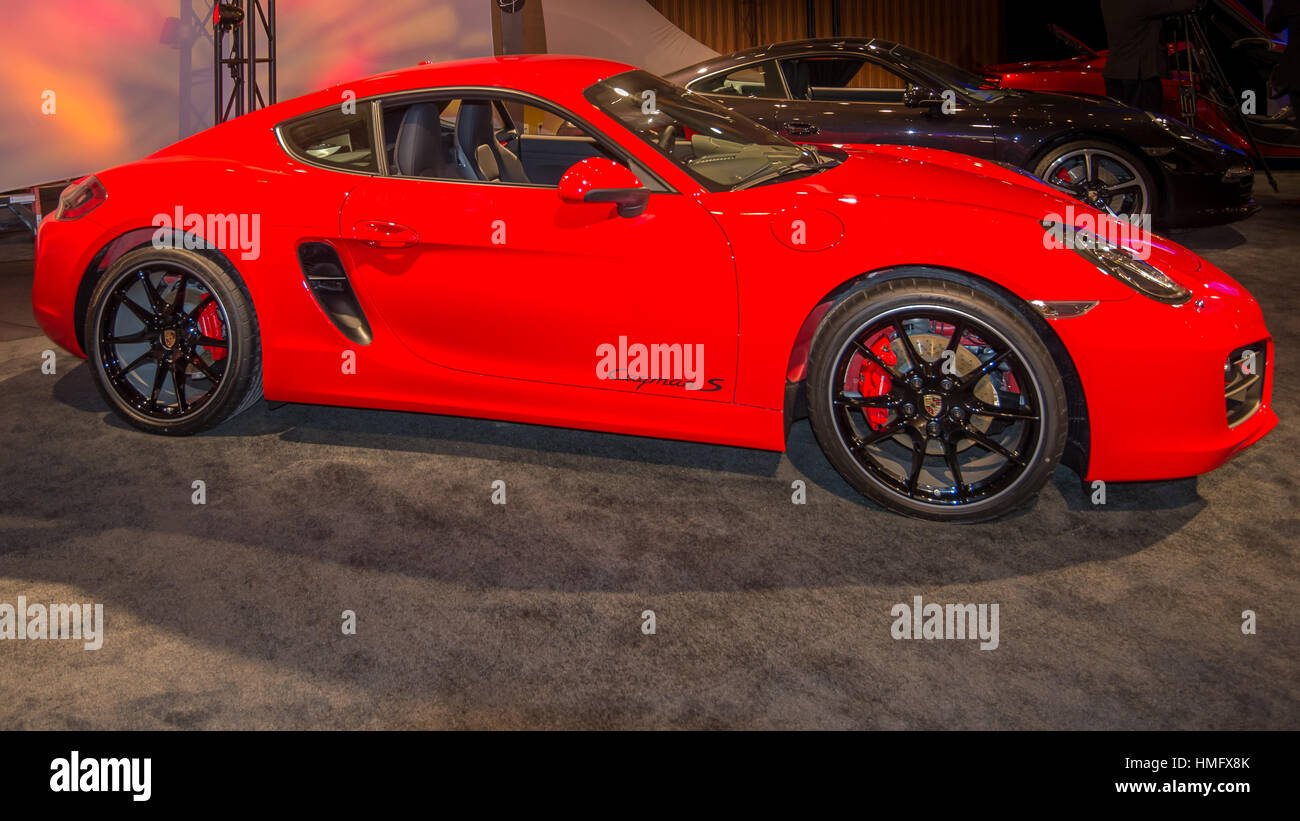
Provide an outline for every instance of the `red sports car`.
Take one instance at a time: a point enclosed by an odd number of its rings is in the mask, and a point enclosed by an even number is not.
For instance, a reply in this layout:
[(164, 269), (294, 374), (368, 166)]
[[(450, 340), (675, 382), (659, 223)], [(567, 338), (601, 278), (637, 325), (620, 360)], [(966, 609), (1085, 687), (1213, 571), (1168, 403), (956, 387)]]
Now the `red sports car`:
[(1271, 430), (1272, 345), (1256, 301), (1225, 273), (1167, 239), (1123, 233), (1128, 227), (1013, 169), (958, 154), (898, 146), (849, 151), (799, 146), (694, 93), (624, 64), (582, 58), (531, 55), (419, 66), (328, 89), (240, 117), (136, 162), (79, 180), (39, 228), (34, 306), (39, 323), (58, 344), (89, 359), (105, 402), (135, 427), (161, 434), (188, 434), (210, 427), (266, 397), (272, 400), (431, 412), (781, 450), (791, 421), (806, 413), (828, 459), (852, 486), (892, 511), (939, 520), (978, 520), (1000, 515), (1030, 500), (1062, 459), (1088, 479), (1143, 480), (1184, 477), (1211, 470)]

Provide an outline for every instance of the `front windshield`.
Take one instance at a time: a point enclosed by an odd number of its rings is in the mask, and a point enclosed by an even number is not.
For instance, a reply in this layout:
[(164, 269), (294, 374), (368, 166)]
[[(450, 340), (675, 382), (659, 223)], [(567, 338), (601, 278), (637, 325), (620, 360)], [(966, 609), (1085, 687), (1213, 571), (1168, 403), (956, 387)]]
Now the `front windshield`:
[(902, 66), (925, 75), (939, 84), (975, 101), (986, 102), (1008, 96), (1011, 92), (1004, 89), (988, 88), (989, 83), (984, 77), (962, 69), (950, 63), (901, 45), (895, 45), (889, 52)]
[(684, 170), (711, 192), (731, 190), (769, 182), (793, 174), (814, 172), (837, 162), (811, 147), (796, 145), (727, 108), (640, 69), (613, 76), (590, 87), (583, 93), (586, 99)]

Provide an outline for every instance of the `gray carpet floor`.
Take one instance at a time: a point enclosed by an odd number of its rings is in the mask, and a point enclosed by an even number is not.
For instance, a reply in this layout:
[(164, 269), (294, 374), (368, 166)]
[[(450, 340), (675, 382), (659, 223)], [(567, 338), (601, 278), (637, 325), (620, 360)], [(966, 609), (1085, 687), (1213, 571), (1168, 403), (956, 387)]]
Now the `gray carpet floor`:
[[(211, 433), (178, 441), (152, 437), (124, 426), (100, 402), (85, 363), (61, 352), (55, 376), (40, 373), (40, 351), (50, 347), (29, 317), (30, 245), (12, 231), (0, 245), (0, 602), (102, 602), (107, 620), (103, 649), (85, 652), (76, 641), (0, 641), (1, 728), (1300, 728), (1300, 491), (1297, 487), (1300, 213), (1300, 172), (1287, 172), (1282, 197), (1258, 187), (1265, 211), (1241, 224), (1175, 236), (1236, 276), (1260, 299), (1277, 346), (1275, 406), (1283, 422), (1266, 440), (1219, 470), (1195, 480), (1109, 486), (1106, 506), (1093, 508), (1075, 476), (1062, 468), (1032, 508), (1003, 522), (963, 527), (924, 524), (890, 515), (863, 501), (835, 475), (800, 422), (787, 455), (455, 418), (265, 403)], [(1001, 645), (983, 652), (972, 641), (901, 641), (891, 638), (891, 607), (919, 595), (934, 603), (998, 603)], [(794, 479), (808, 482), (807, 505), (789, 502)], [(1258, 634), (1242, 635), (1242, 611), (1257, 612)], [(356, 635), (340, 633), (343, 610), (357, 613)], [(491, 504), (491, 484), (506, 481), (507, 505)], [(206, 482), (207, 505), (190, 504), (195, 479)], [(641, 632), (644, 610), (655, 612), (656, 634)]]

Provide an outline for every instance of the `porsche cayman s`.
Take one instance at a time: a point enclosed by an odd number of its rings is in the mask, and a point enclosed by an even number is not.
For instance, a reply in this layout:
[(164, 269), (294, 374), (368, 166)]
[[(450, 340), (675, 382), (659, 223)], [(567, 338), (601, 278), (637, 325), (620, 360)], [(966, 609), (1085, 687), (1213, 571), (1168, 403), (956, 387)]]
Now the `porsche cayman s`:
[(431, 412), (783, 451), (791, 421), (806, 415), (824, 454), (849, 484), (885, 508), (912, 516), (957, 522), (992, 518), (1026, 505), (1062, 461), (1090, 480), (1154, 480), (1202, 474), (1262, 437), (1277, 423), (1270, 404), (1273, 351), (1259, 306), (1239, 284), (1202, 258), (1158, 236), (1118, 236), (1121, 223), (1022, 173), (962, 154), (903, 146), (844, 151), (797, 145), (700, 95), (627, 65), (585, 58), (524, 56), (424, 65), (330, 88), (242, 116), (137, 161), (78, 180), (39, 227), (33, 310), (49, 337), (88, 361), (106, 405), (135, 427), (168, 436), (202, 431), (266, 398), (278, 401)]

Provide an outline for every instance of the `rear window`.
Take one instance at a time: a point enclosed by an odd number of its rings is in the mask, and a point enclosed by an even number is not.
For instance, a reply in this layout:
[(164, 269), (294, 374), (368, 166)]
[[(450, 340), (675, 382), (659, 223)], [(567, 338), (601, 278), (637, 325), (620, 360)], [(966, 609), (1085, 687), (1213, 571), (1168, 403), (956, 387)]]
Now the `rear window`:
[(374, 147), (371, 108), (368, 103), (356, 104), (354, 113), (344, 113), (342, 106), (304, 116), (289, 122), (281, 127), (281, 134), (285, 145), (291, 154), (310, 163), (351, 171), (378, 172), (377, 156)]

